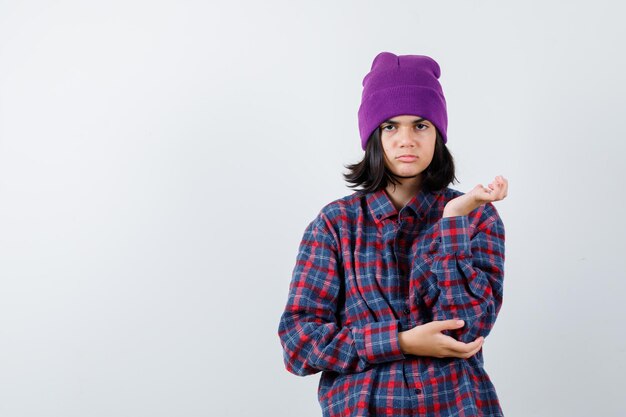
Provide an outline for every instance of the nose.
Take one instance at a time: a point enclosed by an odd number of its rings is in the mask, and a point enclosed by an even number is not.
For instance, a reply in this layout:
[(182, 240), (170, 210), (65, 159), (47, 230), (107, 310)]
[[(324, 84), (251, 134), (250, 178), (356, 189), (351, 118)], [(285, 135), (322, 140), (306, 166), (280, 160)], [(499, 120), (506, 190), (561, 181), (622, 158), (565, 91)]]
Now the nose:
[(399, 145), (403, 147), (412, 147), (415, 145), (415, 141), (413, 137), (412, 127), (404, 127), (400, 128), (398, 133)]

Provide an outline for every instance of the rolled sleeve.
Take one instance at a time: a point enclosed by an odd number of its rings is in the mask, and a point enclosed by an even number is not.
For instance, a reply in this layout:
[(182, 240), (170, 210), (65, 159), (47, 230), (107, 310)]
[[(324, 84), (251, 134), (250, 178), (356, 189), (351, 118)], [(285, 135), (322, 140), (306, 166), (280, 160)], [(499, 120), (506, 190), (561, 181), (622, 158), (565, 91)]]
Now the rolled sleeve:
[(440, 220), (440, 227), (439, 236), (441, 240), (441, 252), (444, 254), (470, 254), (469, 219), (467, 216), (455, 216), (453, 217), (445, 217)]
[(390, 321), (386, 322), (378, 322), (365, 325), (360, 330), (354, 331), (355, 335), (355, 344), (360, 356), (364, 357), (367, 362), (372, 364), (404, 359), (405, 357), (400, 348), (398, 335), (399, 329), (399, 325), (398, 321)]
[(494, 207), (490, 204), (475, 232), (471, 237), (469, 216), (458, 216), (441, 218), (439, 235), (441, 245), (432, 265), (432, 271), (436, 278), (436, 294), (431, 294), (436, 301), (433, 307), (433, 320), (463, 319), (466, 324), (462, 329), (447, 331), (450, 335), (464, 342), (470, 342), (479, 336), (487, 336), (493, 328), (503, 300), (504, 259), (504, 226)]

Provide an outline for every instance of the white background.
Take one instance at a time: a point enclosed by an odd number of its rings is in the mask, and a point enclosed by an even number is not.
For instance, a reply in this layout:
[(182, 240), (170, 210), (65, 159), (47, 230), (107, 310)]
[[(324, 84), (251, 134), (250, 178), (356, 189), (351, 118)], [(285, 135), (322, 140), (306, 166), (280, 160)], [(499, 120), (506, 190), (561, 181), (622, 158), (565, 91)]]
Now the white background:
[(316, 390), (319, 375), (300, 378), (285, 371), (277, 330), (302, 232), (324, 204), (352, 192), (343, 180), (344, 165), (362, 158), (356, 118), (363, 80), (377, 52), (430, 55), (440, 63), (449, 116), (448, 145), (458, 166), (456, 189), (466, 192), (502, 173), (509, 181), (509, 196), (496, 204), (506, 227), (505, 299), (497, 322), (484, 347), (485, 363), (507, 417), (623, 416), (623, 375), (626, 363), (623, 188), (626, 95), (623, 8), (617, 1), (363, 1), (261, 1), (231, 2), (126, 0), (122, 1), (0, 1), (0, 413), (3, 417), (48, 416), (320, 416)]

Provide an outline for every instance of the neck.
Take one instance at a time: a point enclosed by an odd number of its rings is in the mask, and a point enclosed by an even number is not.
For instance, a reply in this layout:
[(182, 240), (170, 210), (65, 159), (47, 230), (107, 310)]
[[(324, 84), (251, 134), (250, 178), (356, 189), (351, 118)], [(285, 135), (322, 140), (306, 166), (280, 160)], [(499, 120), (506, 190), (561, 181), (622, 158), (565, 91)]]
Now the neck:
[(400, 184), (396, 184), (394, 190), (394, 184), (387, 184), (386, 191), (394, 205), (398, 211), (402, 209), (421, 189), (421, 175), (409, 178), (400, 178)]

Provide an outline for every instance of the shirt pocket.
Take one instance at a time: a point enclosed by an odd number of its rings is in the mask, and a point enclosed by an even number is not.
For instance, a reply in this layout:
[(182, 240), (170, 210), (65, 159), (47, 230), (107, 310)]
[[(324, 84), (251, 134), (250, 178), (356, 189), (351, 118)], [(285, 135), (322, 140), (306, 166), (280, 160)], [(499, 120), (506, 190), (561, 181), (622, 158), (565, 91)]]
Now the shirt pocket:
[(434, 254), (426, 253), (415, 256), (411, 269), (410, 279), (411, 279), (410, 285), (411, 289), (414, 293), (414, 297), (422, 303), (424, 309), (430, 311), (436, 303), (440, 293), (436, 275), (433, 273), (432, 268)]

